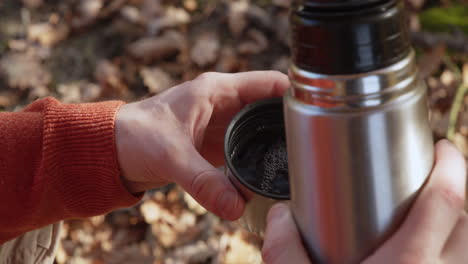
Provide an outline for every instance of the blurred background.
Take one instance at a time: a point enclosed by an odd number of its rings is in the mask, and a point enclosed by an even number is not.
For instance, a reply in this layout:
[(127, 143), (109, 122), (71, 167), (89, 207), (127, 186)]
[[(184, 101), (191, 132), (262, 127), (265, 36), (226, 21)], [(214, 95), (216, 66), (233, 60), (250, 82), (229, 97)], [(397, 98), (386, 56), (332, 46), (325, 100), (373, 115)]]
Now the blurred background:
[[(293, 0), (180, 0), (174, 1), (146, 0), (0, 0), (0, 111), (17, 111), (35, 99), (53, 96), (66, 103), (89, 102), (112, 99), (130, 101), (157, 94), (179, 83), (189, 80), (206, 71), (232, 72), (271, 69), (286, 72), (288, 65), (288, 8)], [(259, 251), (261, 240), (237, 227), (235, 223), (223, 221), (207, 212), (177, 186), (171, 185), (162, 189), (147, 193), (141, 203), (135, 207), (88, 219), (66, 221), (56, 263), (98, 264), (104, 263), (262, 263)], [(421, 77), (425, 79), (429, 89), (432, 127), (436, 139), (448, 137), (468, 156), (468, 0), (406, 0), (409, 17), (408, 23), (418, 59)]]

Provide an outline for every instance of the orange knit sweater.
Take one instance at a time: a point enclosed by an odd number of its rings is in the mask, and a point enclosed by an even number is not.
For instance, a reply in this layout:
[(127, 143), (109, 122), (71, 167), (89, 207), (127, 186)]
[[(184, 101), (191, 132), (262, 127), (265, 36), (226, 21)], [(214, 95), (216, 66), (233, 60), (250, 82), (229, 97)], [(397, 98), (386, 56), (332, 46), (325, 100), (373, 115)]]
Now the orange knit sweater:
[(114, 101), (85, 104), (62, 104), (50, 97), (35, 102), (22, 111), (13, 113), (0, 113), (0, 244), (23, 233), (67, 218), (86, 217), (101, 214), (120, 207), (128, 207), (140, 200), (128, 192), (121, 182), (114, 137), (114, 121), (117, 110), (122, 102)]

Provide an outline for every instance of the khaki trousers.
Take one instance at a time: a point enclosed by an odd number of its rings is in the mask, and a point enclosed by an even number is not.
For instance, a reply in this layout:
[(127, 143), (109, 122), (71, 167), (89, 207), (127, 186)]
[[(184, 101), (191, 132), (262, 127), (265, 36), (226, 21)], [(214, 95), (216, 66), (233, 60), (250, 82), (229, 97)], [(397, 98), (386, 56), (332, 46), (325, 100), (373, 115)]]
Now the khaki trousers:
[(55, 253), (58, 247), (60, 236), (60, 230), (63, 222), (59, 222), (42, 228), (37, 230), (33, 230), (5, 243), (0, 246), (0, 264), (53, 264), (55, 257)]

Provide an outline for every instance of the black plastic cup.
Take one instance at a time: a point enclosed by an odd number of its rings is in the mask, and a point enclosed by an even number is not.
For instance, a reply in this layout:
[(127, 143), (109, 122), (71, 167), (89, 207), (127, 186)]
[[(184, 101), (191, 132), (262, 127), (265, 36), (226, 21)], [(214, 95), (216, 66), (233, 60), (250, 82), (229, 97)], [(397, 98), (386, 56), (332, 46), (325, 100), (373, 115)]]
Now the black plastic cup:
[[(246, 202), (245, 213), (238, 222), (246, 229), (258, 235), (263, 235), (266, 223), (266, 216), (271, 206), (278, 202), (290, 199), (289, 184), (287, 172), (287, 156), (278, 156), (286, 164), (286, 168), (279, 166), (278, 175), (272, 179), (265, 171), (271, 151), (268, 151), (276, 144), (281, 151), (286, 151), (285, 142), (285, 131), (282, 98), (271, 98), (269, 99), (261, 100), (246, 106), (233, 118), (227, 129), (225, 137), (224, 150), (226, 163), (225, 174), (242, 195)], [(272, 164), (276, 166), (284, 164)]]

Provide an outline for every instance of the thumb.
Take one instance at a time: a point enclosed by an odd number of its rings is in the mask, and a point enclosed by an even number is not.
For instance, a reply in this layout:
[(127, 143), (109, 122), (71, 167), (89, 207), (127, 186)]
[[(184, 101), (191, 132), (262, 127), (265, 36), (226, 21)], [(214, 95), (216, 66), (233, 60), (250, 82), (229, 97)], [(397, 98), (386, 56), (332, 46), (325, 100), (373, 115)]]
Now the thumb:
[(262, 255), (263, 259), (266, 264), (297, 263), (310, 264), (310, 262), (298, 231), (288, 206), (282, 203), (277, 203), (270, 210), (267, 217), (267, 226), (265, 234), (264, 243), (262, 250)]
[(181, 158), (181, 164), (177, 165), (178, 170), (174, 176), (174, 182), (180, 185), (196, 200), (209, 211), (227, 220), (237, 220), (243, 213), (245, 203), (243, 199), (229, 180), (221, 171), (217, 169), (204, 159), (197, 150), (194, 148), (185, 153), (189, 158)]
[(440, 254), (446, 242), (457, 222), (461, 213), (464, 209), (465, 195), (466, 171), (465, 162), (463, 156), (452, 144), (445, 140), (443, 140), (436, 144), (436, 156), (435, 165), (428, 182), (424, 187), (416, 200), (403, 224), (389, 240), (374, 254), (374, 258), (379, 255), (396, 256), (400, 253), (405, 258), (422, 258), (426, 257), (431, 258), (435, 255)]

